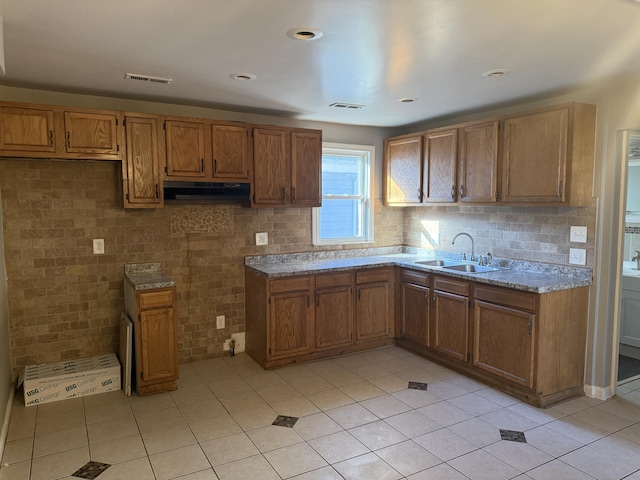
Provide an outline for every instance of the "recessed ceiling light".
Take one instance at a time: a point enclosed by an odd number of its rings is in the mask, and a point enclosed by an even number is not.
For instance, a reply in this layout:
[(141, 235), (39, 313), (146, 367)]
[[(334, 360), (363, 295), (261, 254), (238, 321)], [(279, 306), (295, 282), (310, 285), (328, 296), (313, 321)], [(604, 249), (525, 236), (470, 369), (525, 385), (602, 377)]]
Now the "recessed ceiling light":
[(495, 69), (482, 73), (481, 75), (485, 77), (501, 77), (509, 74), (512, 72), (508, 69), (504, 69), (500, 68), (502, 69)]
[(290, 29), (286, 32), (286, 36), (294, 40), (305, 41), (317, 40), (319, 38), (323, 36), (323, 32), (317, 28), (309, 27), (299, 27)]
[(398, 99), (399, 102), (404, 103), (412, 103), (417, 101), (418, 100), (417, 98), (406, 97)]
[(231, 74), (228, 76), (232, 79), (240, 81), (249, 81), (254, 80), (258, 77), (256, 75), (248, 73), (234, 73), (236, 74)]

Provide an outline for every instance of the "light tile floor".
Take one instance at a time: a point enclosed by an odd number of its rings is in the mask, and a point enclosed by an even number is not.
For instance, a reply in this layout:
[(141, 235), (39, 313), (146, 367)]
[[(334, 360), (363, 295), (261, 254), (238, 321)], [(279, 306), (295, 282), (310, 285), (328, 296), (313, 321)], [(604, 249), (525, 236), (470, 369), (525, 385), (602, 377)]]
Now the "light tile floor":
[[(0, 480), (76, 479), (71, 475), (90, 460), (111, 465), (97, 479), (268, 480), (275, 479), (321, 480), (344, 479), (477, 480), (640, 479), (640, 379), (619, 387), (619, 396), (604, 402), (583, 397), (540, 410), (394, 346), (265, 372), (245, 354), (182, 365), (178, 391), (145, 397), (125, 397), (121, 391), (25, 408), (20, 391), (17, 395), (0, 470)], [(500, 429), (525, 432), (527, 444), (501, 440)], [(278, 415), (300, 417), (293, 428), (271, 425)], [(408, 389), (408, 381), (428, 383), (427, 391)]]

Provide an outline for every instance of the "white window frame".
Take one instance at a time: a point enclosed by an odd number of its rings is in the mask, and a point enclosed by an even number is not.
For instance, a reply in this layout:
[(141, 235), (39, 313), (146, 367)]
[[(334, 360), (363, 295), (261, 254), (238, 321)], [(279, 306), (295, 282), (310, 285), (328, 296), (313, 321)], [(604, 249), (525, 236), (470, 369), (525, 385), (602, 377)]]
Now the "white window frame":
[(365, 156), (365, 175), (369, 178), (365, 180), (364, 187), (365, 191), (363, 195), (359, 196), (350, 196), (342, 195), (338, 198), (351, 199), (362, 199), (364, 202), (364, 218), (363, 235), (356, 237), (346, 237), (326, 239), (320, 239), (320, 207), (316, 207), (312, 209), (312, 239), (313, 245), (361, 244), (374, 242), (374, 209), (373, 186), (373, 173), (375, 170), (375, 147), (362, 145), (331, 143), (323, 142), (322, 153), (336, 154), (345, 153), (351, 154), (356, 153)]

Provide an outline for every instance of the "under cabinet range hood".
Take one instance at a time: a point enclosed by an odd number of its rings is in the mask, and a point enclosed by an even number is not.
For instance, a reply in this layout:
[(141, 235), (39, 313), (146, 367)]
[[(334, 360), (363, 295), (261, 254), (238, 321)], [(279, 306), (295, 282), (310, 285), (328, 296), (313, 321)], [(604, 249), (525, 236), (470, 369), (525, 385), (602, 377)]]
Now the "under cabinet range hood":
[(199, 182), (177, 181), (166, 181), (163, 183), (164, 197), (164, 201), (189, 202), (212, 201), (249, 201), (250, 191), (250, 183), (222, 182)]

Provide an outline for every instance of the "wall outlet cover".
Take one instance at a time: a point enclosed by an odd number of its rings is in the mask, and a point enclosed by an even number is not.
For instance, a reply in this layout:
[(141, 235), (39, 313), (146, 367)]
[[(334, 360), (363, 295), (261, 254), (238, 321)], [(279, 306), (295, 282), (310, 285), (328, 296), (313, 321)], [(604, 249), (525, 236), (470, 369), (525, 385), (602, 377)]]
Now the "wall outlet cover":
[(105, 252), (105, 248), (104, 239), (93, 239), (93, 254), (104, 254)]
[(216, 316), (216, 327), (217, 329), (221, 329), (225, 328), (225, 316), (223, 315), (218, 315), (220, 316)]
[(268, 245), (268, 233), (266, 232), (255, 233), (256, 243), (256, 245), (260, 246), (263, 245)]
[(570, 248), (569, 257), (569, 263), (577, 265), (586, 265), (586, 249), (574, 248)]
[(235, 353), (245, 352), (245, 332), (241, 332), (239, 333), (235, 333), (231, 335), (231, 338), (236, 340), (235, 349)]
[(578, 243), (586, 243), (587, 239), (587, 226), (570, 226), (570, 241)]

